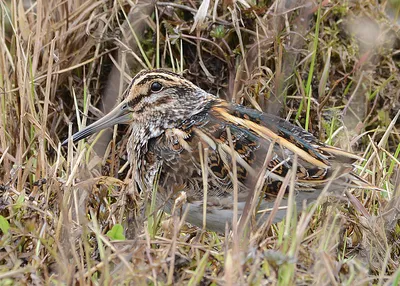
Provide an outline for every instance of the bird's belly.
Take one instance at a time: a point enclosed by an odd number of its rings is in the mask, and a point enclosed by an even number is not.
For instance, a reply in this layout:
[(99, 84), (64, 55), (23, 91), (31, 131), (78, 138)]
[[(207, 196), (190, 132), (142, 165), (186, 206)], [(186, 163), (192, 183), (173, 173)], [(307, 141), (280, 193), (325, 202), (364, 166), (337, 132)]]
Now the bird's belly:
[[(194, 172), (187, 174), (188, 170), (182, 170), (174, 173), (167, 169), (161, 173), (157, 200), (167, 213), (171, 213), (173, 209), (176, 209), (178, 198), (182, 198), (181, 193), (185, 192), (186, 203), (179, 205), (179, 209), (183, 210), (189, 207), (185, 221), (202, 228), (203, 224), (204, 203), (206, 203), (206, 228), (218, 232), (224, 232), (227, 224), (231, 226), (234, 215), (234, 210), (233, 187), (231, 183), (224, 186), (219, 185), (217, 181), (209, 178), (207, 186), (207, 195), (205, 201), (205, 192), (202, 175)], [(258, 201), (260, 206), (256, 209), (255, 219), (260, 222), (265, 221), (273, 209), (279, 190), (279, 186), (274, 185), (278, 181), (272, 181), (267, 179)], [(302, 211), (304, 203), (309, 203), (317, 199), (322, 189), (315, 189), (308, 191), (302, 191), (295, 194), (296, 211)], [(238, 186), (238, 200), (237, 204), (238, 216), (239, 218), (242, 214), (249, 196), (252, 196), (253, 191), (243, 186)], [(272, 221), (274, 224), (285, 218), (288, 205), (287, 193), (286, 193), (277, 208)], [(170, 175), (178, 173), (182, 175), (178, 177)], [(273, 189), (267, 189), (268, 186)]]
[[(207, 229), (218, 232), (224, 233), (227, 225), (231, 228), (234, 216), (233, 203), (233, 197), (226, 197), (223, 204), (217, 204), (211, 199), (207, 200), (205, 226)], [(272, 223), (276, 223), (281, 221), (286, 217), (288, 208), (288, 200), (285, 196), (275, 210), (275, 200), (269, 200), (261, 199), (260, 205), (256, 210), (255, 216), (254, 216), (256, 224), (258, 225), (267, 220), (272, 211), (274, 211)], [(199, 227), (203, 227), (203, 215), (204, 201), (194, 201), (192, 202), (188, 202), (180, 207), (183, 209), (188, 208), (185, 219), (188, 222)], [(303, 210), (303, 206), (317, 199), (320, 194), (320, 190), (312, 190), (314, 191), (298, 195), (295, 200), (295, 206), (298, 213)], [(242, 215), (246, 205), (246, 201), (239, 201), (237, 204), (237, 217), (240, 219), (246, 219)], [(167, 204), (170, 206), (166, 209), (167, 212), (171, 212), (171, 204)]]

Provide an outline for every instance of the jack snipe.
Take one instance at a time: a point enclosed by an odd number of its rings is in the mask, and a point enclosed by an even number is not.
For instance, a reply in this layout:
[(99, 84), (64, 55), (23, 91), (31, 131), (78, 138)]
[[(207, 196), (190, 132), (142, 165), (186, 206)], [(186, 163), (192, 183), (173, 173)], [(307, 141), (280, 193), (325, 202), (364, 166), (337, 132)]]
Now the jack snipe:
[[(121, 103), (108, 114), (94, 123), (73, 135), (72, 141), (76, 142), (101, 130), (117, 124), (131, 124), (131, 132), (127, 149), (130, 164), (135, 169), (134, 178), (142, 191), (151, 190), (158, 176), (157, 200), (159, 205), (170, 211), (180, 191), (186, 191), (187, 203), (190, 207), (186, 220), (201, 227), (203, 220), (204, 193), (201, 163), (202, 155), (198, 149), (208, 148), (207, 163), (208, 179), (206, 227), (212, 230), (224, 231), (226, 222), (232, 222), (233, 210), (233, 191), (234, 185), (238, 186), (238, 210), (239, 216), (244, 210), (246, 201), (253, 192), (261, 173), (264, 181), (259, 201), (259, 210), (270, 210), (273, 206), (285, 176), (290, 172), (295, 174), (295, 201), (299, 211), (305, 200), (309, 202), (317, 198), (328, 181), (332, 181), (329, 190), (342, 192), (348, 183), (362, 185), (367, 183), (352, 172), (352, 165), (359, 157), (353, 154), (321, 143), (310, 133), (280, 118), (222, 100), (206, 92), (181, 76), (166, 70), (141, 71), (133, 79)], [(276, 223), (285, 217), (288, 200), (286, 193), (273, 220)], [(236, 161), (236, 169), (231, 163)], [(293, 165), (297, 166), (294, 172)]]

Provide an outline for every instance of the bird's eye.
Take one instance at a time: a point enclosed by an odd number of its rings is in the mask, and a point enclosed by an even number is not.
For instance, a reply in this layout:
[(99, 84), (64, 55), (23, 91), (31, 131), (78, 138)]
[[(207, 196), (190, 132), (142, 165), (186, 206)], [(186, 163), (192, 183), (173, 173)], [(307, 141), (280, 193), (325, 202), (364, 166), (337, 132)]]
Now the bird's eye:
[(151, 91), (154, 92), (158, 92), (164, 87), (160, 84), (162, 83), (157, 82), (153, 82), (151, 85)]

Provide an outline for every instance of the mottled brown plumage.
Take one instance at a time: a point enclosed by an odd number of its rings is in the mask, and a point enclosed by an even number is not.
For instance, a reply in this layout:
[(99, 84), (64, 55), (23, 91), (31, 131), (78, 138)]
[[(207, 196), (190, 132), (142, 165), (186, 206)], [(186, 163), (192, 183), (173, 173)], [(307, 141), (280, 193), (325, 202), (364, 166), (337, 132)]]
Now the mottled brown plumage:
[[(82, 139), (100, 130), (120, 123), (131, 124), (131, 131), (127, 150), (131, 166), (135, 169), (134, 178), (142, 191), (148, 191), (153, 188), (157, 174), (159, 173), (157, 199), (158, 205), (170, 211), (178, 194), (185, 190), (187, 197), (187, 203), (190, 207), (187, 220), (196, 225), (202, 226), (204, 192), (200, 154), (204, 148), (208, 149), (207, 163), (208, 169), (207, 228), (223, 232), (226, 222), (232, 222), (233, 210), (233, 180), (235, 176), (232, 161), (236, 161), (238, 192), (238, 205), (239, 215), (243, 210), (249, 195), (253, 195), (255, 186), (266, 162), (267, 170), (260, 200), (260, 209), (271, 209), (284, 179), (293, 168), (295, 153), (297, 157), (295, 174), (296, 194), (295, 200), (299, 209), (304, 200), (309, 202), (316, 199), (327, 182), (332, 179), (333, 173), (337, 175), (330, 187), (330, 191), (343, 191), (347, 183), (362, 185), (364, 181), (351, 172), (353, 164), (359, 157), (355, 155), (319, 142), (313, 135), (281, 118), (263, 113), (243, 106), (229, 103), (210, 94), (175, 73), (163, 70), (141, 71), (133, 79), (121, 103), (106, 116), (72, 136), (74, 142)], [(285, 215), (286, 198), (285, 196), (273, 222), (281, 220)], [(272, 156), (267, 161), (265, 156), (272, 147)]]

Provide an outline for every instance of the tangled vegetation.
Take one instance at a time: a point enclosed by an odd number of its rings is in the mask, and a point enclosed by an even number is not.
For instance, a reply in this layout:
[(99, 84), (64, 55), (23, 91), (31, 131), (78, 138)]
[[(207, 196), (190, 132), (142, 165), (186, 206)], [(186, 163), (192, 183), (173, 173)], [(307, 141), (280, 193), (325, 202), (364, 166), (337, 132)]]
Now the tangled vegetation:
[[(225, 0), (203, 1), (74, 0), (24, 1), (0, 1), (0, 285), (26, 284), (105, 285), (117, 284), (142, 285), (186, 284), (191, 285), (400, 285), (400, 119), (400, 42), (399, 1), (358, 0), (354, 1)], [(157, 67), (171, 68), (207, 91), (226, 99), (276, 114), (308, 130), (321, 140), (356, 153), (366, 159), (356, 166), (356, 172), (382, 190), (349, 190), (348, 199), (327, 198), (288, 221), (255, 229), (244, 238), (210, 232), (185, 224), (180, 217), (166, 214), (159, 224), (159, 216), (151, 215), (143, 221), (140, 212), (141, 194), (132, 186), (130, 168), (126, 161), (127, 128), (123, 126), (103, 133), (87, 143), (80, 143), (76, 149), (65, 149), (59, 145), (69, 134), (106, 113), (113, 107), (135, 73)]]

